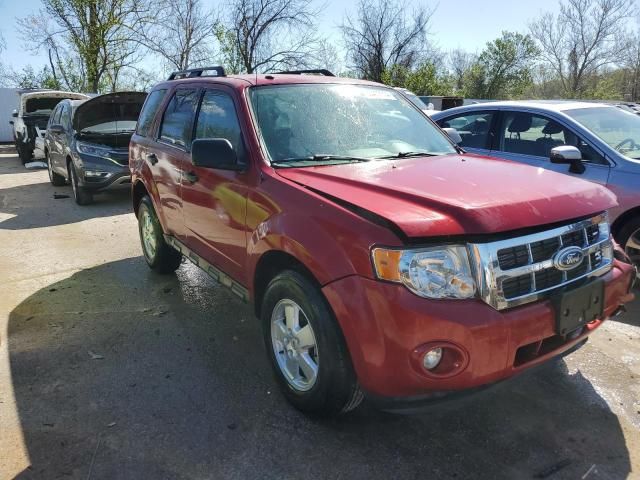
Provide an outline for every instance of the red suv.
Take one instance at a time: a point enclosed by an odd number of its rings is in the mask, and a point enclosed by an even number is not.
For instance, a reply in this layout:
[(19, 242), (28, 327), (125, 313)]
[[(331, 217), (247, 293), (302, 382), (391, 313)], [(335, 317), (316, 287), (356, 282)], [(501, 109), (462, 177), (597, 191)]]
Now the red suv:
[(252, 303), (262, 323), (265, 344), (278, 381), (288, 399), (301, 410), (329, 415), (354, 409), (364, 397), (384, 409), (410, 408), (455, 392), (471, 391), (511, 376), (582, 345), (590, 333), (628, 301), (635, 272), (627, 257), (611, 239), (606, 211), (617, 204), (614, 195), (603, 187), (546, 170), (465, 152), (398, 91), (375, 83), (333, 76), (328, 71), (226, 76), (220, 66), (174, 73), (149, 93), (130, 145), (133, 198), (145, 260), (157, 272), (173, 272), (185, 256), (242, 299)]

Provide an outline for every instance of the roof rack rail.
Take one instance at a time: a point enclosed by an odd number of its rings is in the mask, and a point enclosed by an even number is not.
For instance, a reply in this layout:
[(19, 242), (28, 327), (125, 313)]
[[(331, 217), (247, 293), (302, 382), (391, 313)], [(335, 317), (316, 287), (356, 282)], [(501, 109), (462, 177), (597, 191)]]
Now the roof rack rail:
[(320, 75), (334, 77), (335, 75), (330, 71), (326, 69), (310, 69), (306, 70), (295, 70), (275, 72), (277, 74), (318, 74)]
[(221, 66), (208, 66), (210, 67), (205, 67), (185, 70), (172, 72), (167, 80), (171, 80), (187, 78), (199, 77), (203, 76), (203, 72), (211, 71), (215, 71), (217, 73), (214, 75), (204, 75), (207, 76), (211, 76), (222, 77), (226, 76), (224, 68)]

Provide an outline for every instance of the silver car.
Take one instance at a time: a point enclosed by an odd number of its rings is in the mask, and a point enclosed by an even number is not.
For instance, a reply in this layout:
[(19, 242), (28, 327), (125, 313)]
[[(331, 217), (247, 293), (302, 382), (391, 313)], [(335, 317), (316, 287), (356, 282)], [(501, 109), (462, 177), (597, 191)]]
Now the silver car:
[(454, 128), (461, 136), (460, 144), (466, 151), (520, 162), (586, 179), (606, 186), (617, 195), (620, 206), (610, 212), (614, 237), (625, 249), (636, 265), (640, 265), (640, 116), (611, 105), (586, 102), (562, 101), (505, 101), (463, 106), (435, 113), (430, 117), (443, 128)]

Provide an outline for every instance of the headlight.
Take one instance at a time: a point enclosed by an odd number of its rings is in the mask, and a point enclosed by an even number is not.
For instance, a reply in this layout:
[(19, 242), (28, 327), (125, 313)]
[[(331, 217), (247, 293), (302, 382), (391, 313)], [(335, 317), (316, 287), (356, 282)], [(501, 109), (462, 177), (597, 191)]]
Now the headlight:
[(83, 154), (99, 157), (109, 158), (110, 149), (81, 142), (77, 142), (76, 145), (77, 151)]
[(410, 250), (399, 250), (380, 248), (373, 249), (372, 253), (376, 276), (380, 279), (404, 284), (412, 292), (422, 297), (437, 299), (449, 298), (458, 299), (467, 299), (476, 295), (476, 286), (470, 266), (468, 251), (465, 246), (444, 246)]

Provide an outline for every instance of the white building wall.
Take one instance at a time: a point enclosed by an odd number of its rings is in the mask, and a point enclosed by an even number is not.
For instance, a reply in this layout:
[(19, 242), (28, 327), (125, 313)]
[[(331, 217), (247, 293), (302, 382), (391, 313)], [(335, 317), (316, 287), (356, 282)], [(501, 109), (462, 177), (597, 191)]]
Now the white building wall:
[(12, 88), (0, 88), (0, 143), (5, 142), (13, 142), (13, 133), (12, 126), (8, 123), (12, 119), (11, 115), (14, 109), (17, 109), (19, 101), (18, 89)]

